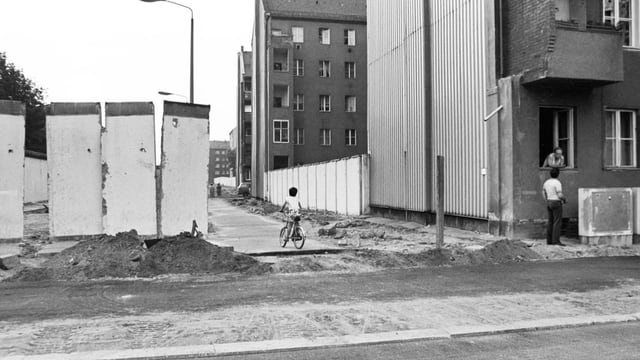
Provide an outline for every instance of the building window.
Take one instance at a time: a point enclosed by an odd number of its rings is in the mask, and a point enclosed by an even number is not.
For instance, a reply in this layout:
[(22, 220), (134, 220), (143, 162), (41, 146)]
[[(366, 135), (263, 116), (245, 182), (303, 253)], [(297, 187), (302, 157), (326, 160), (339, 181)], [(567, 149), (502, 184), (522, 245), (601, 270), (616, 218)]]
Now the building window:
[(293, 110), (296, 111), (304, 111), (304, 95), (302, 94), (296, 94), (294, 97), (294, 101)]
[(304, 145), (304, 129), (302, 128), (296, 128), (294, 132), (294, 145)]
[(274, 120), (273, 131), (273, 143), (289, 143), (289, 120)]
[(216, 164), (215, 167), (216, 168), (220, 168), (220, 164)]
[(357, 145), (357, 141), (356, 130), (354, 129), (346, 129), (345, 132), (345, 144), (348, 146), (355, 146)]
[(605, 167), (637, 167), (636, 118), (636, 112), (628, 110), (615, 110), (611, 109), (606, 111), (605, 124)]
[(252, 128), (249, 126), (248, 126), (244, 128), (244, 135), (247, 136), (252, 136)]
[(327, 78), (331, 76), (331, 65), (330, 61), (323, 60), (319, 62), (319, 76)]
[(319, 40), (321, 44), (326, 45), (330, 45), (330, 29), (326, 28), (319, 28)]
[(288, 156), (274, 156), (273, 169), (276, 170), (281, 169), (288, 168), (289, 164)]
[(555, 0), (555, 20), (558, 21), (568, 22), (571, 21), (571, 17), (569, 0)]
[(304, 76), (304, 60), (300, 59), (296, 59), (294, 65), (294, 75), (299, 77)]
[(217, 157), (216, 156), (215, 161), (219, 162), (220, 160), (221, 159)]
[(286, 85), (274, 85), (273, 98), (273, 108), (289, 108), (289, 87)]
[(616, 26), (623, 34), (623, 41), (625, 46), (640, 47), (640, 5), (636, 1), (628, 0), (603, 0), (603, 12), (604, 22)]
[(348, 112), (356, 112), (356, 96), (346, 96), (345, 99), (345, 111)]
[(289, 71), (288, 70), (288, 49), (283, 49), (277, 48), (273, 50), (273, 57), (274, 71), (285, 72)]
[(271, 32), (273, 36), (277, 36), (279, 37), (283, 35), (283, 33), (281, 29), (276, 28), (272, 28)]
[(356, 44), (356, 31), (351, 29), (345, 29), (344, 32), (344, 44), (350, 46), (355, 46)]
[(563, 152), (565, 167), (574, 168), (576, 163), (575, 154), (575, 130), (574, 109), (569, 107), (545, 107), (540, 109), (539, 113), (540, 135), (540, 167), (544, 166), (545, 161), (549, 155), (553, 153), (555, 148), (561, 148)]
[(355, 79), (356, 77), (356, 66), (355, 62), (345, 62), (345, 78), (350, 79)]
[(304, 43), (304, 28), (300, 27), (292, 27), (292, 32), (293, 42), (296, 43)]
[(330, 146), (331, 144), (331, 129), (320, 129), (320, 145), (325, 146)]
[(331, 96), (329, 95), (320, 95), (319, 98), (319, 105), (320, 103), (319, 111), (322, 112), (330, 112), (331, 110)]
[(220, 175), (220, 171), (215, 171), (215, 175)]

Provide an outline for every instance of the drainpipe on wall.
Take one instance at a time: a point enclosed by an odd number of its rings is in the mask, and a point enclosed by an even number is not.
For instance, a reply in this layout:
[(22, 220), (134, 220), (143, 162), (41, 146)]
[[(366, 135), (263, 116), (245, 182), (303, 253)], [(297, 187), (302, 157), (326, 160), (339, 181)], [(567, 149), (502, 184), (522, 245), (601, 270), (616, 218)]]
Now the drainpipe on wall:
[[(265, 15), (265, 37), (266, 43), (265, 50), (266, 70), (265, 68), (266, 80), (266, 86), (262, 87), (266, 89), (265, 100), (265, 112), (266, 152), (266, 164), (265, 173), (269, 173), (271, 160), (270, 149), (270, 117), (270, 99), (268, 95), (270, 95), (270, 74), (271, 64), (270, 60), (271, 42), (271, 14), (267, 12)], [(270, 191), (269, 176), (264, 176), (263, 173), (264, 192), (265, 200), (270, 201)]]

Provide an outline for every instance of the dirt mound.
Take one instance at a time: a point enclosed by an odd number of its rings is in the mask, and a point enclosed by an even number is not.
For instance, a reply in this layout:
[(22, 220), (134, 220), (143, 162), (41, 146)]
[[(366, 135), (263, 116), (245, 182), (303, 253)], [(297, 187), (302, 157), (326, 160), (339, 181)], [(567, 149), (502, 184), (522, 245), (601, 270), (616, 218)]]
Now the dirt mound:
[(280, 273), (315, 272), (322, 271), (351, 271), (362, 272), (389, 269), (424, 267), (455, 266), (489, 264), (496, 264), (535, 260), (541, 259), (541, 256), (529, 248), (527, 244), (519, 241), (500, 240), (478, 250), (457, 249), (433, 249), (415, 253), (363, 249), (335, 256), (331, 255), (321, 256), (307, 256), (293, 257), (280, 260), (273, 265), (273, 272)]
[(273, 272), (278, 273), (291, 273), (308, 272), (331, 271), (371, 271), (385, 269), (393, 269), (450, 265), (453, 260), (452, 253), (448, 250), (431, 250), (419, 253), (398, 253), (398, 252), (363, 249), (337, 256), (327, 255), (305, 256), (291, 257), (280, 261), (273, 265)]
[(528, 261), (541, 259), (542, 257), (534, 251), (526, 244), (518, 240), (501, 240), (492, 243), (477, 251), (468, 252), (467, 254), (472, 264), (495, 264)]
[(150, 277), (166, 274), (197, 274), (210, 273), (215, 274), (231, 272), (249, 274), (260, 274), (270, 271), (269, 266), (261, 263), (252, 258), (209, 243), (202, 239), (190, 237), (186, 234), (161, 240), (149, 249), (144, 248), (135, 231), (111, 236), (104, 236), (96, 240), (87, 240), (61, 252), (45, 262), (42, 267), (24, 269), (8, 280), (18, 281), (69, 280), (76, 281), (105, 278)]

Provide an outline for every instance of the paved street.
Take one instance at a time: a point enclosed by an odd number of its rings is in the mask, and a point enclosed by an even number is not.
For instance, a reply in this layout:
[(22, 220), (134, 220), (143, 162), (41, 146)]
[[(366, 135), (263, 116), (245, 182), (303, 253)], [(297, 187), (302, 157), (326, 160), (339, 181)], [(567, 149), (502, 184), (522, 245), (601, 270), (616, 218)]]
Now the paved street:
[(567, 360), (602, 360), (609, 359), (614, 360), (636, 359), (640, 358), (640, 323), (635, 323), (619, 324), (557, 330), (462, 338), (447, 340), (433, 340), (387, 344), (334, 348), (305, 351), (295, 351), (275, 353), (211, 358), (230, 360), (343, 360), (404, 360), (443, 359), (458, 360), (505, 359)]
[[(220, 245), (233, 246), (235, 251), (248, 254), (257, 254), (287, 252), (298, 252), (291, 243), (284, 249), (280, 247), (278, 237), (284, 223), (268, 217), (251, 214), (242, 209), (232, 205), (222, 198), (214, 198), (209, 200), (209, 222), (213, 224), (216, 233), (209, 236), (209, 240), (214, 243)], [(333, 249), (333, 247), (314, 240), (312, 234), (308, 234), (303, 250), (312, 250)]]

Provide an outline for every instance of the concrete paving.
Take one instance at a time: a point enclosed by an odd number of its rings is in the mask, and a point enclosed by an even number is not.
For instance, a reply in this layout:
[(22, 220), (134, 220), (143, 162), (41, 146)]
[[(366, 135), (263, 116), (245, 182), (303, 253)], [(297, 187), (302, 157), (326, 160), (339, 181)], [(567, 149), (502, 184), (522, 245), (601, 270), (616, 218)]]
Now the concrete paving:
[[(639, 359), (640, 345), (637, 340), (640, 335), (640, 324), (636, 323), (601, 325), (590, 327), (570, 328), (532, 332), (523, 332), (439, 340), (433, 339), (373, 345), (368, 344), (355, 346), (347, 346), (299, 351), (283, 351), (250, 355), (245, 354), (223, 358), (227, 360), (320, 360), (383, 360), (400, 359), (405, 360), (432, 359), (463, 360), (499, 359), (564, 360), (579, 359), (583, 360), (624, 359)], [(210, 356), (201, 359), (214, 358)]]
[(302, 250), (295, 249), (291, 242), (284, 248), (279, 247), (279, 233), (285, 223), (268, 217), (251, 214), (240, 208), (234, 206), (223, 199), (215, 198), (209, 200), (209, 222), (213, 227), (215, 232), (208, 235), (207, 240), (218, 246), (231, 246), (237, 252), (253, 255), (291, 254), (300, 252), (304, 253), (315, 252), (321, 253), (325, 251), (334, 252), (340, 249), (313, 239), (313, 234), (307, 234), (307, 239)]

